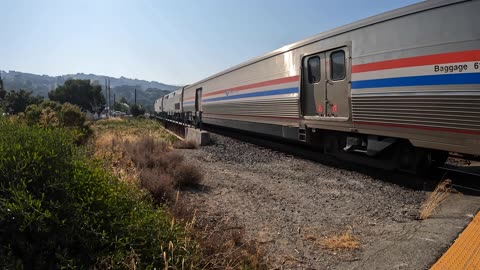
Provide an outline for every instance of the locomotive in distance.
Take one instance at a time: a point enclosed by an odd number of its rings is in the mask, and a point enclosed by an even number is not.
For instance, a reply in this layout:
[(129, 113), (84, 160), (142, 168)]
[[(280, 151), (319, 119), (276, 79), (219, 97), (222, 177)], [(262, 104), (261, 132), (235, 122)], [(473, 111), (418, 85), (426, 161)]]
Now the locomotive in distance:
[(443, 165), (451, 151), (467, 157), (480, 155), (480, 32), (478, 15), (480, 0), (436, 0), (423, 2), (381, 14), (325, 32), (279, 49), (231, 68), (171, 93), (155, 101), (155, 110), (158, 117), (196, 124), (201, 123), (237, 129), (296, 141), (317, 147), (327, 153), (341, 158), (358, 159), (380, 163), (383, 168), (419, 172)]

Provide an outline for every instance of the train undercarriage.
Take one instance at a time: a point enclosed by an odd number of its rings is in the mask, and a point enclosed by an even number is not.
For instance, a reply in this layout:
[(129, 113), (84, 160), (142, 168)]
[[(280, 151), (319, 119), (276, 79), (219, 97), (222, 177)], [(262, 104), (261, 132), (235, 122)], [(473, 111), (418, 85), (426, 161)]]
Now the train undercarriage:
[(326, 154), (335, 156), (340, 159), (367, 164), (367, 165), (384, 169), (393, 170), (397, 170), (417, 174), (426, 174), (435, 169), (442, 166), (447, 160), (450, 152), (439, 150), (422, 148), (413, 146), (408, 140), (404, 139), (372, 135), (360, 134), (354, 134), (327, 130), (309, 129), (307, 133), (307, 144), (313, 144)]

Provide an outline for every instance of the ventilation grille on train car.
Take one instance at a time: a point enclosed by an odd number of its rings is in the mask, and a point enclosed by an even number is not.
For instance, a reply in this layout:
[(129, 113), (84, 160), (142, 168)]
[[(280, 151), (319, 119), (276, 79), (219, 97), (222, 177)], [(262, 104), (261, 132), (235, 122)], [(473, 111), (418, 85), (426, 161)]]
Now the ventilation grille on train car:
[(237, 115), (244, 116), (256, 116), (277, 117), (298, 118), (298, 102), (297, 98), (287, 98), (285, 99), (255, 100), (238, 102), (238, 101), (233, 102), (211, 103), (203, 104), (204, 113), (219, 114)]
[(480, 91), (460, 91), (452, 92), (409, 93), (397, 93), (393, 95), (370, 94), (352, 95), (352, 112), (354, 121), (397, 124), (416, 125), (445, 128), (471, 130), (480, 130)]

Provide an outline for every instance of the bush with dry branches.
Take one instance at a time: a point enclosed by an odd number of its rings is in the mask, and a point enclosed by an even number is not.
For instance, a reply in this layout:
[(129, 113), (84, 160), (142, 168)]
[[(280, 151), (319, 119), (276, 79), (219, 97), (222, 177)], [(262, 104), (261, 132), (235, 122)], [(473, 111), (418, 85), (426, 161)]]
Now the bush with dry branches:
[(140, 185), (151, 193), (156, 200), (160, 202), (169, 201), (173, 198), (176, 188), (181, 188), (200, 184), (203, 178), (203, 173), (196, 167), (192, 165), (184, 163), (183, 156), (177, 153), (170, 152), (168, 144), (153, 137), (146, 135), (134, 141), (127, 141), (124, 143), (127, 154), (140, 172), (139, 177)]

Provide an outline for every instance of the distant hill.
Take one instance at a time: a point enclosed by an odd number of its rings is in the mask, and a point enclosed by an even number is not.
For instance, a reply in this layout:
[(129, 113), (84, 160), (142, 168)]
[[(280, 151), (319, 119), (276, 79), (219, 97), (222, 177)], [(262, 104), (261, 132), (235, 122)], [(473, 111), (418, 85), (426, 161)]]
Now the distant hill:
[(149, 109), (153, 109), (153, 102), (160, 97), (179, 88), (181, 86), (169, 85), (154, 81), (148, 81), (136, 79), (131, 79), (123, 77), (117, 78), (92, 74), (85, 74), (81, 73), (58, 76), (39, 75), (14, 71), (5, 72), (0, 70), (0, 73), (3, 80), (5, 89), (10, 90), (15, 90), (24, 89), (29, 91), (33, 91), (34, 95), (39, 95), (44, 97), (48, 97), (48, 92), (63, 84), (68, 78), (79, 79), (87, 79), (92, 82), (103, 86), (106, 79), (110, 79), (110, 83), (112, 90), (112, 102), (114, 92), (118, 101), (123, 96), (130, 102), (134, 103), (134, 90), (137, 89), (137, 103), (143, 105)]

